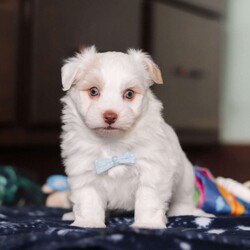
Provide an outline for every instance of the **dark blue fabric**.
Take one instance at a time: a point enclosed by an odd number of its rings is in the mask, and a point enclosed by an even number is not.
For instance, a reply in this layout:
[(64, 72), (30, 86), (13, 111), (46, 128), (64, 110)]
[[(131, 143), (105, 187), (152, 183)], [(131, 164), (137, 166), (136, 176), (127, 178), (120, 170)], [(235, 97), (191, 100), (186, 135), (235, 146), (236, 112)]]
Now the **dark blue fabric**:
[(66, 210), (60, 209), (42, 208), (18, 208), (0, 207), (0, 250), (12, 250), (16, 249), (27, 250), (35, 249), (40, 250), (75, 249), (96, 249), (127, 250), (140, 249), (144, 250), (179, 249), (183, 250), (200, 249), (217, 249), (215, 250), (223, 249), (227, 250), (234, 249), (250, 249), (250, 217), (230, 217), (204, 218), (190, 216), (176, 217), (169, 218), (168, 229), (160, 230), (156, 230), (134, 229), (129, 227), (133, 220), (132, 214), (114, 215), (107, 219), (107, 228), (103, 229), (88, 229), (71, 227), (69, 222), (62, 221), (61, 216)]

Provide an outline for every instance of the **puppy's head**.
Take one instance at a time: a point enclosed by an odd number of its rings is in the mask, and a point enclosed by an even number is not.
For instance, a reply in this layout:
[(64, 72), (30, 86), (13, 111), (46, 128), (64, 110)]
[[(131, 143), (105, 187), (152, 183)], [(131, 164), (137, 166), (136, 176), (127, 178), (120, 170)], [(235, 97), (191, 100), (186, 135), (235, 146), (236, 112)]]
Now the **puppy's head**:
[(146, 104), (147, 89), (154, 83), (162, 83), (161, 73), (159, 69), (149, 56), (142, 52), (131, 49), (126, 53), (114, 52), (98, 53), (94, 46), (86, 49), (81, 53), (67, 60), (65, 64), (62, 68), (62, 84), (65, 91), (75, 92), (79, 93), (78, 97), (74, 100), (78, 110), (82, 117), (83, 121), (89, 129), (100, 135), (105, 136), (118, 135), (127, 131), (137, 122)]

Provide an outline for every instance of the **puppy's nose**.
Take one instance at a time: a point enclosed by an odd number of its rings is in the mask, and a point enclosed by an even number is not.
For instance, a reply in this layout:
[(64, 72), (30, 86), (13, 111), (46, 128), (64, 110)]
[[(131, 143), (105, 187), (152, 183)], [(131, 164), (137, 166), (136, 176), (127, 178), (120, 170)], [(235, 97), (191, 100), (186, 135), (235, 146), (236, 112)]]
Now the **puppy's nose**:
[(107, 124), (111, 125), (111, 124), (115, 123), (116, 119), (117, 121), (118, 115), (112, 111), (106, 111), (103, 115), (104, 120)]

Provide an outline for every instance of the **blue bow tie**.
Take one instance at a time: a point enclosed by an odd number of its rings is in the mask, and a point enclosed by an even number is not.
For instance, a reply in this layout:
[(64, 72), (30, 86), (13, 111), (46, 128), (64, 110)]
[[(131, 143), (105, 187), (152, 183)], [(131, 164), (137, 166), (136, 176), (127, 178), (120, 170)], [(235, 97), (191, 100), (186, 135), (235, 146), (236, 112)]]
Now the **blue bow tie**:
[(99, 174), (100, 174), (116, 166), (121, 165), (126, 165), (131, 166), (135, 164), (135, 156), (130, 152), (125, 152), (125, 153), (119, 156), (114, 156), (111, 158), (100, 159), (95, 161), (96, 173)]

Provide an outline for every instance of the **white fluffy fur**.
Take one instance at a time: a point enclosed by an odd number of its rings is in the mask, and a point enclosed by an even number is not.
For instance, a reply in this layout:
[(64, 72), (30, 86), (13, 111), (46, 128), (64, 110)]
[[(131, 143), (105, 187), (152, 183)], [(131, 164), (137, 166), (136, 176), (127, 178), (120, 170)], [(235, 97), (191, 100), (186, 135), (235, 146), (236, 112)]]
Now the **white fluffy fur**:
[[(62, 81), (64, 90), (68, 90), (62, 101), (64, 105), (62, 119), (62, 154), (71, 192), (71, 200), (73, 204), (74, 225), (81, 227), (105, 227), (105, 210), (113, 209), (135, 210), (135, 220), (133, 226), (148, 228), (165, 228), (167, 220), (166, 213), (170, 216), (194, 214), (195, 206), (193, 197), (194, 189), (194, 177), (192, 167), (181, 148), (177, 136), (171, 127), (165, 123), (161, 115), (162, 104), (153, 94), (149, 88), (153, 81), (160, 83), (161, 79), (160, 72), (149, 56), (140, 51), (129, 50), (127, 54), (117, 52), (97, 53), (95, 47), (91, 47), (67, 61), (62, 69)], [(94, 163), (96, 159), (109, 158), (116, 155), (120, 155), (127, 151), (132, 151), (136, 158), (136, 163), (135, 167), (117, 166), (102, 174), (96, 174)], [(103, 113), (108, 110), (112, 110), (118, 114), (118, 120), (113, 124), (114, 130), (107, 130), (103, 117)], [(138, 92), (133, 100), (125, 100), (122, 93), (129, 88)], [(100, 97), (91, 98), (88, 92), (92, 86), (97, 86), (101, 91)], [(68, 219), (72, 217), (68, 213), (64, 218)]]

